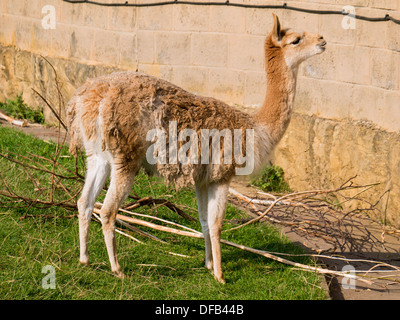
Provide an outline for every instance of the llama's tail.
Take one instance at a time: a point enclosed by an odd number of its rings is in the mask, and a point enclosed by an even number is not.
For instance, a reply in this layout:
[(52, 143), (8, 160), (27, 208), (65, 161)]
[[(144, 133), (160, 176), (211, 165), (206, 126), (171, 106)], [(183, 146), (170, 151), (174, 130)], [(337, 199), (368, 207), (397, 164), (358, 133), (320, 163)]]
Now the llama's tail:
[(73, 96), (66, 106), (66, 110), (67, 126), (70, 137), (69, 152), (76, 157), (78, 149), (81, 147), (82, 143), (80, 137), (81, 136), (79, 130), (80, 132), (79, 120), (77, 117), (77, 107), (78, 101), (77, 96)]

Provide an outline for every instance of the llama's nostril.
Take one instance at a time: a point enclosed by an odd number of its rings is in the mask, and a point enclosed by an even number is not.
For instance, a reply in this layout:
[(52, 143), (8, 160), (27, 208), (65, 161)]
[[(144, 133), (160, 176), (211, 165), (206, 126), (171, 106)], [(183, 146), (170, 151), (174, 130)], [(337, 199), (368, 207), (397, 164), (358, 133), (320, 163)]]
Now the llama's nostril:
[(318, 35), (319, 46), (323, 46), (322, 47), (326, 45), (327, 43), (323, 36), (322, 35)]

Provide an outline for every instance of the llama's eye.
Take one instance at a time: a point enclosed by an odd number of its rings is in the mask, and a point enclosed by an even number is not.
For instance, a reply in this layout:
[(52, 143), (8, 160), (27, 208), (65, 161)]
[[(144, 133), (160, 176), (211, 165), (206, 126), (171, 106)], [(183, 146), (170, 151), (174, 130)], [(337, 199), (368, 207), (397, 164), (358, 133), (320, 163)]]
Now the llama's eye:
[(291, 43), (294, 45), (296, 45), (300, 42), (301, 38), (299, 38), (301, 37), (297, 38)]

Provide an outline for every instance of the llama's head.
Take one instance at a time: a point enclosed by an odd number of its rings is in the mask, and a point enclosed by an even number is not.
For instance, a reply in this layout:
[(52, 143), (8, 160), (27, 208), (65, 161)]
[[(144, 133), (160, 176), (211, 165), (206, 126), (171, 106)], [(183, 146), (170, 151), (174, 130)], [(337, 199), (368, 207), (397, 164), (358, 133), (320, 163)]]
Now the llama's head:
[(288, 29), (282, 29), (279, 18), (273, 13), (274, 21), (273, 29), (266, 39), (266, 55), (267, 61), (274, 56), (280, 56), (285, 59), (286, 64), (291, 68), (296, 68), (300, 63), (313, 56), (321, 53), (325, 50), (326, 42), (322, 36), (318, 34), (303, 32), (298, 32)]

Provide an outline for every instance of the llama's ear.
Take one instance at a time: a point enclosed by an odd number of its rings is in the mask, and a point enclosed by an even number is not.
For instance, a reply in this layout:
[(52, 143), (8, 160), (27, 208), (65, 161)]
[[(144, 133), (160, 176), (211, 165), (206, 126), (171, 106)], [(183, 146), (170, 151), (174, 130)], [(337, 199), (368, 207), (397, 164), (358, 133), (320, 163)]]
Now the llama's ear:
[(274, 22), (273, 27), (271, 34), (272, 34), (272, 38), (276, 44), (280, 44), (281, 40), (282, 40), (281, 33), (281, 25), (278, 16), (274, 13), (272, 13)]

